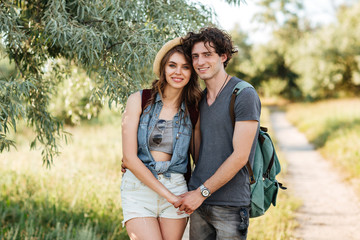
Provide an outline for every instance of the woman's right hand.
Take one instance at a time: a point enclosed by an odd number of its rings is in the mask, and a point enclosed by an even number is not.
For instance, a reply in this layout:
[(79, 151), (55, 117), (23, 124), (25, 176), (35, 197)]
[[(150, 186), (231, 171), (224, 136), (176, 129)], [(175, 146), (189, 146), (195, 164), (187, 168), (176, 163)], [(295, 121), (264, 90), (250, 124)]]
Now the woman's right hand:
[[(172, 199), (168, 199), (168, 203), (169, 202), (173, 205), (179, 201), (180, 201), (181, 197), (182, 196), (178, 196), (174, 195), (170, 198)], [(177, 214), (180, 215), (185, 213), (185, 211), (180, 211), (178, 208), (177, 210)]]
[(126, 172), (126, 167), (124, 163), (122, 163), (121, 166), (121, 172), (124, 173)]
[(173, 205), (178, 201), (180, 200), (180, 197), (175, 195), (171, 193), (171, 194), (167, 199), (167, 201)]

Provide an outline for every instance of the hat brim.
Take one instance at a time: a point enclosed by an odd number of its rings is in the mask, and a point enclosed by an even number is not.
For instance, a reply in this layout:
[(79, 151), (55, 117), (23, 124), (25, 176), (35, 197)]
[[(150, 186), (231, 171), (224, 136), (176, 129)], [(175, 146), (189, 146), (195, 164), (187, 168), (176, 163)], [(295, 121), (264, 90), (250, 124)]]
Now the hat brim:
[(153, 70), (156, 76), (159, 77), (160, 77), (160, 67), (161, 61), (167, 52), (176, 46), (181, 45), (181, 37), (178, 37), (174, 39), (169, 41), (163, 45), (163, 46), (158, 52), (154, 60), (153, 66)]

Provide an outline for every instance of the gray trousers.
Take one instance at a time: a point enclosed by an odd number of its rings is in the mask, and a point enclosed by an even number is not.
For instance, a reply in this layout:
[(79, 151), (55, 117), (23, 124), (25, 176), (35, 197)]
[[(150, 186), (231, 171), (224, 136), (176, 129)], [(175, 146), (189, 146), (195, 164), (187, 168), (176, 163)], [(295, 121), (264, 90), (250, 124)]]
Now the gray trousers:
[(250, 207), (225, 206), (213, 205), (202, 204), (195, 212), (190, 215), (190, 240), (224, 240), (231, 239), (246, 240), (247, 236), (248, 229), (249, 223), (249, 213)]

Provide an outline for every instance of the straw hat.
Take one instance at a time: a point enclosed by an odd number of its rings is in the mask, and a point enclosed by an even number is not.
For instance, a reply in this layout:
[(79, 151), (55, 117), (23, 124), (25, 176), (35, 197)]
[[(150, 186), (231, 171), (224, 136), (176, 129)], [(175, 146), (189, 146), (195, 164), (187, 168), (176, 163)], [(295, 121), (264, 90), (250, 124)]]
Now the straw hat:
[(178, 37), (174, 39), (169, 41), (163, 45), (161, 49), (158, 52), (154, 60), (153, 66), (153, 70), (157, 77), (160, 77), (160, 65), (161, 61), (167, 52), (176, 46), (181, 45), (181, 37)]

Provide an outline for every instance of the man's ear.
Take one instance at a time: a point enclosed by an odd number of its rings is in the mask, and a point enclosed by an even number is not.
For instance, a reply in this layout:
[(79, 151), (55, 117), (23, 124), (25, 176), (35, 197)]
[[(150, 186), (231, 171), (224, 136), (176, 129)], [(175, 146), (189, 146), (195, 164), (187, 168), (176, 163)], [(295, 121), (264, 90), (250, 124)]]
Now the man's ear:
[(224, 63), (227, 59), (228, 58), (226, 54), (223, 54), (219, 57), (221, 58), (221, 62)]

